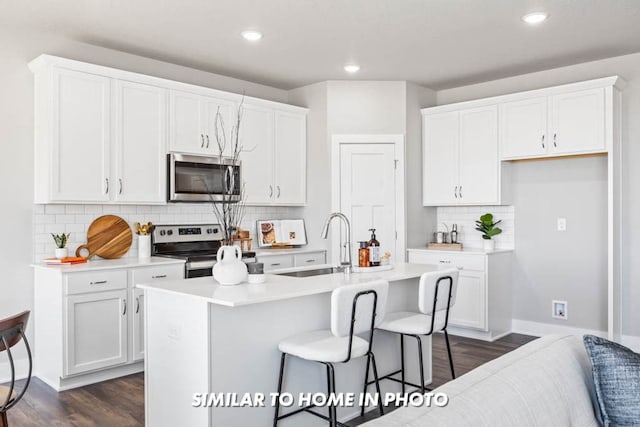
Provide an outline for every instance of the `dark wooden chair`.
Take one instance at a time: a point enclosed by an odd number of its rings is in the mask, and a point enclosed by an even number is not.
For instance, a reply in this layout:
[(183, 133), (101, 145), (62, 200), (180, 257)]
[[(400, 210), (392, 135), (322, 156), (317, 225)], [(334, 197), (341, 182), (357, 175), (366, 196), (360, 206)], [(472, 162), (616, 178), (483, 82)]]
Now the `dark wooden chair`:
[[(30, 348), (25, 332), (30, 312), (26, 311), (8, 318), (0, 320), (0, 353), (6, 351), (11, 370), (11, 379), (8, 387), (0, 385), (0, 427), (8, 427), (6, 411), (16, 405), (24, 395), (29, 385), (32, 372), (32, 357)], [(15, 382), (16, 378), (15, 367), (11, 348), (19, 342), (23, 340), (28, 354), (29, 368), (28, 374), (25, 385), (20, 392), (16, 395)]]

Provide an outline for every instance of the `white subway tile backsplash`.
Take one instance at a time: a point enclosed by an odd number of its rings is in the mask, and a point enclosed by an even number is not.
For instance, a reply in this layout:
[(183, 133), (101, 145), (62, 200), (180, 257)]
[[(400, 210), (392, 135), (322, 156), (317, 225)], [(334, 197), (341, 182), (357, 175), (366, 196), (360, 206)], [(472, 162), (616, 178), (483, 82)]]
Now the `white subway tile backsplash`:
[(65, 205), (46, 205), (45, 209), (45, 213), (48, 214), (61, 214), (65, 213)]
[(81, 214), (85, 213), (85, 206), (83, 205), (66, 205), (65, 213), (70, 214)]
[(450, 232), (452, 223), (458, 224), (458, 241), (462, 243), (465, 247), (480, 248), (483, 246), (483, 240), (479, 231), (475, 230), (475, 221), (482, 215), (486, 213), (492, 213), (494, 216), (494, 220), (503, 220), (498, 226), (504, 231), (493, 239), (496, 241), (496, 248), (503, 249), (510, 249), (515, 247), (515, 235), (514, 231), (515, 215), (515, 211), (513, 206), (479, 206), (453, 207), (449, 207), (438, 207), (436, 211), (438, 228), (439, 231), (446, 231), (446, 226)]
[[(163, 206), (149, 205), (34, 205), (33, 214), (33, 224), (34, 260), (38, 261), (45, 258), (54, 256), (55, 245), (50, 233), (70, 233), (69, 241), (67, 245), (70, 255), (74, 255), (77, 247), (86, 242), (86, 232), (90, 224), (98, 217), (107, 214), (114, 214), (124, 218), (132, 227), (134, 222), (152, 222), (157, 224), (166, 223), (218, 223), (212, 207), (209, 203), (195, 204), (182, 203)], [(241, 227), (250, 231), (250, 235), (255, 239), (256, 220), (271, 219), (300, 218), (301, 214), (297, 208), (277, 207), (246, 207), (244, 219), (241, 223)], [(137, 239), (134, 233), (133, 245), (125, 257), (137, 257)]]

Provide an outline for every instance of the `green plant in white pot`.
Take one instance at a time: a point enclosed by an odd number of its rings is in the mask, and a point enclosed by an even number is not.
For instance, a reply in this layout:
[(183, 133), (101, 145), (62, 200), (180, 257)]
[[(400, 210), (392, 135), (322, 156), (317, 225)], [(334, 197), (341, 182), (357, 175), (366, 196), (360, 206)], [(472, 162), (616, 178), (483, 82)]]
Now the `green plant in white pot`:
[(484, 250), (495, 250), (495, 242), (492, 238), (502, 233), (502, 229), (495, 226), (501, 222), (501, 220), (494, 222), (494, 218), (492, 214), (488, 213), (482, 215), (479, 220), (476, 220), (476, 230), (480, 231), (484, 240)]
[(67, 233), (53, 234), (52, 232), (51, 234), (54, 240), (56, 246), (55, 253), (55, 257), (59, 259), (64, 258), (68, 256), (68, 249), (65, 247), (71, 234)]

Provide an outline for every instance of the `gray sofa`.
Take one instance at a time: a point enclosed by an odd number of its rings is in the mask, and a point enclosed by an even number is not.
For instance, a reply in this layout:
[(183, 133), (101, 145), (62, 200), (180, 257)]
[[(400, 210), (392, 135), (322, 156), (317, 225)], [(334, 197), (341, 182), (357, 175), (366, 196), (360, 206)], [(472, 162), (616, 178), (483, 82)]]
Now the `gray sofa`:
[(501, 357), (483, 365), (435, 390), (449, 395), (449, 404), (444, 407), (404, 407), (363, 425), (369, 427), (409, 426), (413, 427), (450, 426), (576, 426), (584, 427), (599, 426), (596, 400), (590, 362), (585, 350), (581, 337), (552, 335), (540, 338)]

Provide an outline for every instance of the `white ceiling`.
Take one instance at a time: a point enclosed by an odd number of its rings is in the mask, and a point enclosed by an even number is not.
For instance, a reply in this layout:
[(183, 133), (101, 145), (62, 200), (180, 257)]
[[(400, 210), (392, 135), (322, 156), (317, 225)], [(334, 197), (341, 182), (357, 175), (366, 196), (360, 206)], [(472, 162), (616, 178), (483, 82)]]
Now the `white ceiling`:
[[(436, 90), (640, 51), (640, 0), (225, 0), (1, 0), (0, 5), (0, 25), (17, 25), (24, 29), (51, 32), (85, 42), (212, 72), (287, 89), (325, 80), (342, 79), (381, 80), (409, 80)], [(523, 14), (540, 10), (550, 13), (548, 21), (534, 28), (519, 20)], [(259, 43), (249, 44), (238, 35), (247, 28), (262, 30), (264, 37)], [(341, 68), (348, 62), (358, 63), (362, 70), (352, 77)]]

